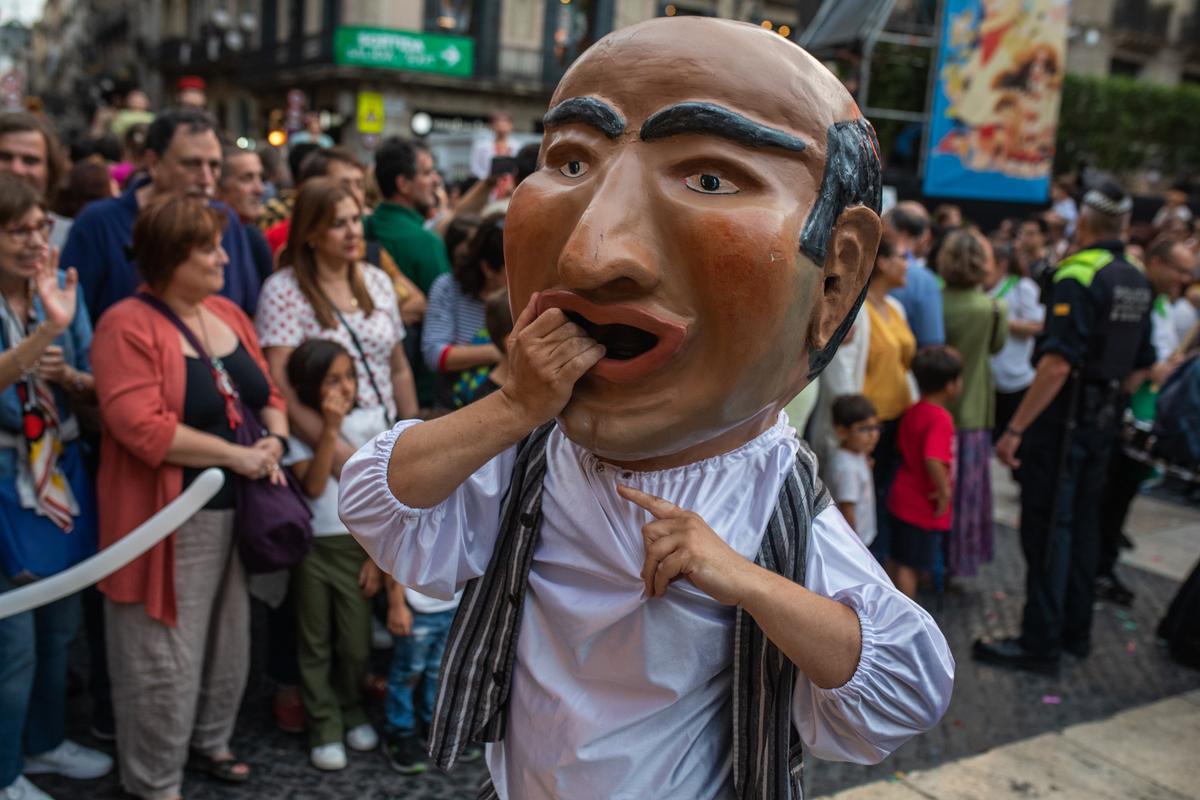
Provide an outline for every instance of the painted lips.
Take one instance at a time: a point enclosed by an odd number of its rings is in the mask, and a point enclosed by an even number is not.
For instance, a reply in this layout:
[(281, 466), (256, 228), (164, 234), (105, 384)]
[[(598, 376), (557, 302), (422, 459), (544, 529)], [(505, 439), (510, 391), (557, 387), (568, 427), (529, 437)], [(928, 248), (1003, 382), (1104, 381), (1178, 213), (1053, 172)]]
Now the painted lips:
[(688, 331), (686, 323), (657, 314), (635, 305), (626, 303), (596, 304), (573, 292), (564, 290), (550, 290), (538, 294), (534, 309), (538, 316), (549, 308), (559, 308), (619, 358), (606, 355), (587, 374), (616, 383), (628, 382), (647, 376), (670, 360), (681, 348)]

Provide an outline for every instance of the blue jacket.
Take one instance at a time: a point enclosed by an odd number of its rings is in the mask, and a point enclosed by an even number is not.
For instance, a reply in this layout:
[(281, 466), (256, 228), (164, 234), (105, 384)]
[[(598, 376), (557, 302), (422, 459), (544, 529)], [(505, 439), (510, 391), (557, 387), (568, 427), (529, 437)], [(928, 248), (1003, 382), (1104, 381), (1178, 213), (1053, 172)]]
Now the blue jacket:
[(942, 286), (939, 277), (919, 260), (909, 257), (906, 286), (895, 290), (891, 294), (904, 308), (909, 326), (913, 332), (918, 348), (945, 343), (942, 295)]
[[(142, 280), (128, 254), (134, 221), (139, 209), (136, 192), (147, 182), (143, 181), (132, 186), (121, 196), (89, 204), (75, 221), (61, 255), (60, 263), (64, 269), (72, 266), (77, 269), (84, 298), (93, 322), (110, 306), (135, 293)], [(256, 309), (260, 283), (243, 226), (228, 206), (211, 200), (209, 204), (227, 214), (230, 221), (224, 231), (222, 243), (229, 259), (226, 269), (226, 279), (221, 294), (233, 301), (252, 317)]]

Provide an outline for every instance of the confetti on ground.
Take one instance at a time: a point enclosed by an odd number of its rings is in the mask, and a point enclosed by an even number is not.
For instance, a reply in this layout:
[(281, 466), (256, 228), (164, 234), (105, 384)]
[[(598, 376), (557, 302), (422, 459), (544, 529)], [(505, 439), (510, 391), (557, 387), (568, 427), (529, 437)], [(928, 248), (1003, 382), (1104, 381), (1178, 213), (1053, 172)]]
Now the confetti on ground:
[(988, 611), (985, 616), (988, 621), (993, 621), (998, 619), (998, 613)]
[(1137, 646), (1135, 642), (1128, 642), (1126, 648), (1126, 652), (1131, 655), (1136, 652)]
[(998, 601), (1002, 601), (1007, 599), (1007, 595), (1002, 591), (997, 591), (993, 593), (993, 598)]
[(1124, 610), (1115, 610), (1115, 616), (1119, 619), (1124, 620), (1129, 618), (1129, 612)]
[(1062, 702), (1062, 698), (1057, 695), (1046, 695), (1041, 698), (1041, 703), (1048, 705), (1060, 705)]
[(965, 722), (960, 719), (954, 719), (953, 722), (953, 727), (960, 728), (965, 726)]
[(1123, 623), (1123, 627), (1127, 630), (1133, 631), (1138, 629), (1138, 625), (1135, 621), (1127, 620)]
[(1156, 554), (1157, 555), (1152, 555), (1150, 560), (1155, 563), (1159, 563), (1162, 559), (1161, 556)]

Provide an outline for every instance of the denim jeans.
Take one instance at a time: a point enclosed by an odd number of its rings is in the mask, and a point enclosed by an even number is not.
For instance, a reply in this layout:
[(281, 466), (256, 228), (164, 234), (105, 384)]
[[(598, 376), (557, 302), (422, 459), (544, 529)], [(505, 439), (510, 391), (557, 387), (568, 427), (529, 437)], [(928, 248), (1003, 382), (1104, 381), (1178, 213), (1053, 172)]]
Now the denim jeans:
[[(0, 790), (12, 784), (23, 772), (25, 754), (37, 755), (58, 747), (65, 737), (66, 684), (68, 648), (80, 624), (80, 602), (77, 594), (55, 602), (0, 621)], [(0, 574), (0, 592), (15, 588), (11, 581)]]
[(392, 657), (385, 708), (387, 728), (390, 732), (402, 735), (416, 734), (418, 715), (422, 727), (428, 729), (436, 699), (438, 676), (443, 652), (456, 611), (452, 610), (428, 614), (414, 612), (411, 635), (396, 638)]

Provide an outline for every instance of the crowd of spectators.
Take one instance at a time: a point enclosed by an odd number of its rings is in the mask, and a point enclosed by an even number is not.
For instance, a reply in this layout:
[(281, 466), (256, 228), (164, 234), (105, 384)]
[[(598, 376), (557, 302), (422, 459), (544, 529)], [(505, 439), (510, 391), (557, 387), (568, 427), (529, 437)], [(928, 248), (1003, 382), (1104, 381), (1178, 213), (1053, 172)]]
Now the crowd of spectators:
[[(230, 747), (249, 672), (252, 605), (263, 603), (276, 720), (282, 729), (308, 732), (308, 760), (319, 770), (343, 769), (351, 751), (382, 749), (388, 765), (404, 774), (420, 773), (438, 663), (456, 603), (424, 597), (382, 575), (337, 517), (337, 479), (355, 449), (395, 422), (458, 408), (502, 387), (507, 375), (505, 339), (512, 326), (506, 286), (504, 235), (507, 195), (536, 167), (536, 147), (514, 151), (507, 117), (493, 119), (496, 137), (472, 156), (477, 180), (450, 195), (426, 145), (398, 138), (381, 142), (370, 165), (331, 141), (315, 116), (289, 146), (285, 167), (275, 151), (242, 149), (225, 142), (212, 117), (192, 102), (155, 114), (135, 96), (100, 140), (72, 147), (72, 166), (46, 120), (22, 113), (0, 114), (0, 591), (53, 574), (114, 543), (180, 495), (207, 467), (223, 470), (227, 482), (205, 507), (166, 540), (84, 593), (0, 622), (0, 797), (38, 800), (47, 796), (24, 776), (52, 771), (87, 780), (118, 768), (123, 789), (146, 800), (181, 798), (185, 764), (236, 784), (254, 775)], [(1071, 244), (1081, 218), (1067, 185), (1056, 182), (1051, 210), (983, 231), (948, 204), (934, 210), (908, 199), (888, 211), (865, 301), (852, 332), (813, 392), (812, 416), (791, 420), (819, 454), (823, 476), (852, 526), (905, 593), (973, 575), (993, 557), (992, 448), (1034, 377), (1034, 345), (1046, 315), (1042, 285)], [(1154, 390), (1195, 344), (1200, 296), (1197, 231), (1183, 191), (1173, 191), (1159, 214), (1130, 240), (1156, 292)], [(313, 544), (289, 569), (249, 574), (238, 552), (238, 487), (257, 482), (298, 487), (311, 507)], [(93, 735), (115, 743), (116, 758), (65, 738), (67, 649), (81, 627), (86, 631)], [(1131, 599), (1113, 570), (1124, 517), (1146, 471), (1113, 457), (1101, 576), (1111, 595)], [(388, 675), (370, 675), (371, 645), (394, 648)], [(366, 711), (371, 697), (386, 700), (382, 737)]]

